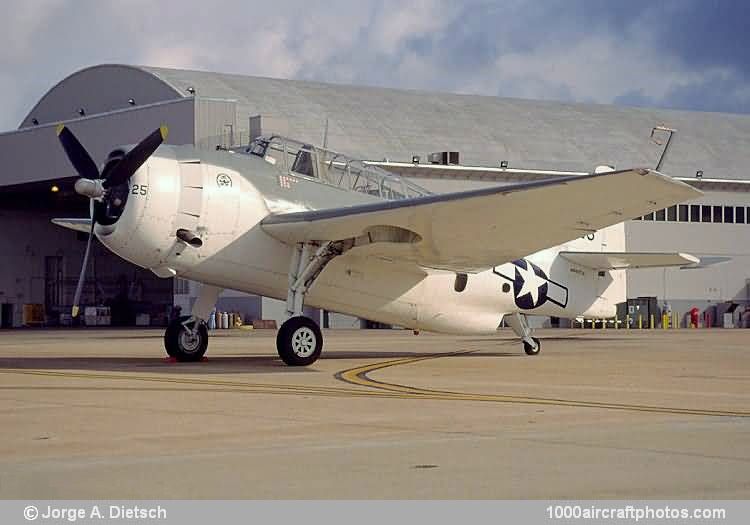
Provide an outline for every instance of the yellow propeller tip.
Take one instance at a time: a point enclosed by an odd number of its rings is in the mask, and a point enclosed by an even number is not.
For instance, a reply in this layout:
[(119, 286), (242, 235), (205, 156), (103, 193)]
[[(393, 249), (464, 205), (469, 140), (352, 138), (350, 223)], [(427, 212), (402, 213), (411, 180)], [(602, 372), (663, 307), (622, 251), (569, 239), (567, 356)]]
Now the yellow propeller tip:
[(79, 307), (77, 306), (73, 306), (72, 311), (72, 317), (74, 318), (78, 316), (79, 312)]
[(56, 128), (56, 133), (58, 137), (62, 132), (65, 127), (65, 125), (63, 124), (59, 124)]
[(160, 133), (162, 138), (162, 140), (166, 140), (166, 139), (168, 135), (168, 127), (164, 125), (163, 125), (158, 129), (160, 129)]

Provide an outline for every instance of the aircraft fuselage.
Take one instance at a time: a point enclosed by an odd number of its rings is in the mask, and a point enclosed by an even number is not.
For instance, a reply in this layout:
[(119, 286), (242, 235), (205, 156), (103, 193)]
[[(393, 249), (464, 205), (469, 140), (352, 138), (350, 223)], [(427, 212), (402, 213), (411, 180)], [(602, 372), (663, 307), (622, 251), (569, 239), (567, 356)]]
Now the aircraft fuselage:
[[(211, 285), (286, 300), (289, 287), (289, 266), (294, 248), (264, 233), (260, 222), (270, 214), (328, 208), (377, 201), (376, 197), (335, 187), (307, 177), (284, 174), (259, 157), (197, 151), (193, 148), (163, 146), (130, 178), (130, 190), (124, 211), (113, 226), (96, 225), (96, 235), (112, 252), (163, 277), (178, 276)], [(597, 272), (571, 263), (557, 256), (560, 247), (545, 250), (482, 272), (468, 275), (465, 287), (458, 286), (455, 272), (420, 267), (394, 259), (369, 254), (366, 246), (338, 256), (327, 265), (306, 296), (304, 304), (415, 329), (453, 333), (493, 333), (505, 314), (515, 312), (558, 317), (612, 317), (615, 304), (625, 292), (622, 272)], [(602, 232), (566, 243), (565, 248), (600, 249)], [(174, 236), (179, 228), (193, 232), (201, 239), (202, 246), (194, 247)]]

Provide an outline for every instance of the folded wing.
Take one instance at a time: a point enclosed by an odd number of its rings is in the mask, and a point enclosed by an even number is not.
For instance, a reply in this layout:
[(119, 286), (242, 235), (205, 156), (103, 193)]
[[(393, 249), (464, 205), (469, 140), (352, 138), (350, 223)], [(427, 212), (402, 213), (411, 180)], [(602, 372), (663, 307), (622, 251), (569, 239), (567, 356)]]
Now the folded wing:
[(268, 216), (261, 225), (267, 233), (289, 244), (307, 241), (336, 241), (350, 239), (365, 240), (360, 244), (369, 244), (368, 253), (407, 260), (422, 266), (465, 272), (476, 272), (559, 244), (606, 227), (702, 195), (698, 190), (652, 170), (636, 169), (563, 178), (516, 185), (492, 187), (464, 192), (433, 195), (418, 198)]

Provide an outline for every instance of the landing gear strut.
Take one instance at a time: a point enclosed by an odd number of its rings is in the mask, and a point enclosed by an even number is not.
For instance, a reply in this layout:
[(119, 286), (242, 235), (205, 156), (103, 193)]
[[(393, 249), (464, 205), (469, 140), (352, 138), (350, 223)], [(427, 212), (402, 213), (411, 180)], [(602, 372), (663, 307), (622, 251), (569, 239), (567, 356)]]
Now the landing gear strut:
[(170, 322), (164, 336), (164, 344), (167, 354), (178, 361), (185, 362), (198, 361), (202, 359), (208, 347), (208, 330), (205, 321), (210, 313), (222, 289), (217, 287), (203, 284), (201, 288), (197, 299), (189, 316), (182, 316)]
[(289, 317), (282, 325), (277, 335), (277, 350), (280, 357), (288, 366), (307, 366), (315, 362), (321, 355), (323, 344), (323, 336), (318, 324), (312, 319), (303, 315), (304, 296), (325, 267), (331, 260), (352, 246), (342, 241), (333, 242), (329, 241), (321, 244), (310, 242), (296, 244), (291, 261), (288, 276), (289, 284), (286, 305), (286, 313)]
[(530, 356), (539, 355), (541, 348), (541, 343), (539, 339), (535, 337), (532, 337), (532, 331), (527, 322), (526, 315), (518, 313), (505, 315), (505, 320), (507, 325), (512, 328), (515, 334), (520, 337), (523, 343), (525, 353)]

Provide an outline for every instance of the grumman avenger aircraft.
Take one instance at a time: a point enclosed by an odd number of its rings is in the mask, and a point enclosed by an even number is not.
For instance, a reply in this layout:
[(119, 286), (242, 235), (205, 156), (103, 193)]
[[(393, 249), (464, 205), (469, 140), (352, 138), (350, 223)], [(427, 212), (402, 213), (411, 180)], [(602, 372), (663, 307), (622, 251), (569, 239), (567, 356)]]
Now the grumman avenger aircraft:
[(436, 195), (389, 172), (330, 151), (275, 136), (256, 139), (248, 148), (204, 152), (192, 146), (162, 146), (168, 130), (162, 126), (135, 146), (112, 150), (101, 171), (67, 126), (58, 126), (58, 138), (81, 178), (74, 183), (77, 193), (90, 198), (90, 219), (53, 219), (53, 223), (90, 234), (72, 313), (77, 315), (93, 235), (115, 254), (164, 278), (178, 276), (203, 283), (190, 315), (171, 321), (164, 335), (166, 353), (180, 361), (200, 360), (209, 346), (206, 320), (222, 290), (228, 288), (284, 300), (288, 319), (279, 327), (276, 343), (279, 356), (287, 365), (308, 366), (320, 357), (323, 345), (322, 331), (314, 320), (303, 315), (304, 304), (412, 329), (457, 334), (493, 334), (503, 320), (522, 341), (526, 355), (538, 355), (541, 345), (527, 323), (526, 315), (599, 318), (614, 317), (616, 304), (625, 300), (625, 268), (700, 266), (700, 259), (681, 253), (624, 253), (623, 221), (700, 196), (699, 190), (650, 169), (632, 169)]

